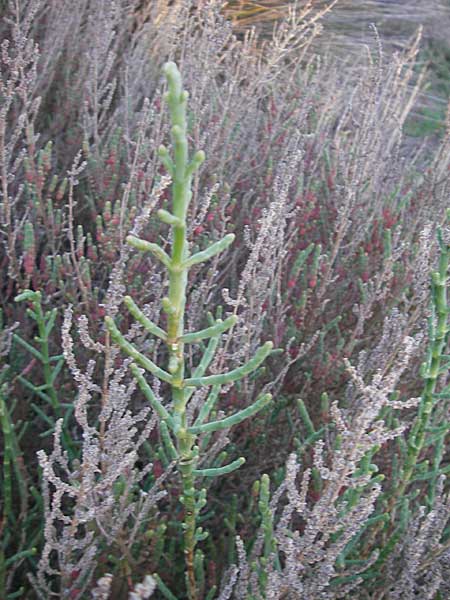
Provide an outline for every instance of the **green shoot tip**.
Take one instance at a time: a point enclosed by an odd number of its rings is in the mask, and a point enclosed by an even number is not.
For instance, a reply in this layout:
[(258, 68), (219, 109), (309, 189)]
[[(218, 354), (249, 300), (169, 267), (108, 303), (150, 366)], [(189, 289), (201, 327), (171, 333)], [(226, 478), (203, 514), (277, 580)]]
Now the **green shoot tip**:
[(163, 309), (166, 314), (174, 314), (175, 310), (169, 298), (168, 297), (164, 297), (163, 299), (162, 297), (161, 304)]
[(200, 150), (195, 153), (193, 158), (196, 163), (199, 164), (203, 163), (205, 161), (206, 155), (205, 157), (205, 152), (202, 150)]
[(182, 128), (178, 125), (174, 125), (172, 128), (172, 134), (174, 138), (178, 139), (182, 139), (183, 137), (183, 132)]
[(177, 74), (178, 73), (178, 69), (176, 64), (172, 61), (169, 61), (163, 65), (162, 70), (165, 76), (172, 76)]
[(20, 294), (15, 297), (14, 300), (16, 302), (25, 301), (23, 300), (35, 301), (39, 301), (41, 297), (41, 295), (40, 291), (38, 291), (26, 290)]

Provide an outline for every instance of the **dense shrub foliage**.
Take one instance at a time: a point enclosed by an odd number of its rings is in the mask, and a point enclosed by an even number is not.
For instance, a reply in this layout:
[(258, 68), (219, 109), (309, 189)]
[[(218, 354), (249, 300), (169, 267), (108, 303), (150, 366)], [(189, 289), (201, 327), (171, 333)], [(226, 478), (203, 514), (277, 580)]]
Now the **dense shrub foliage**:
[(428, 75), (419, 56), (421, 31), (400, 50), (385, 49), (376, 29), (365, 31), (372, 42), (347, 59), (318, 51), (321, 18), (331, 18), (334, 3), (296, 3), (265, 39), (241, 24), (255, 16), (250, 1), (234, 28), (228, 19), (233, 2), (134, 2), (129, 0), (67, 1), (22, 0), (1, 5), (0, 92), (0, 419), (1, 425), (0, 598), (13, 598), (315, 599), (443, 599), (450, 593), (449, 460), (449, 375), (447, 278), (450, 255), (450, 111), (428, 139), (407, 136)]

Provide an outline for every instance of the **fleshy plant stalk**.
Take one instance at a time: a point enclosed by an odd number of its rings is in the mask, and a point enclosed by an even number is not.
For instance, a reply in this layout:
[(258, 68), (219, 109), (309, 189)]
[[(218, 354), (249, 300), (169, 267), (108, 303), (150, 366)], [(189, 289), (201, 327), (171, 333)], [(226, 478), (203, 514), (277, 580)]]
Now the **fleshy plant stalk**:
[[(167, 345), (169, 357), (166, 371), (136, 349), (120, 332), (111, 317), (106, 317), (106, 326), (113, 339), (134, 361), (130, 368), (144, 394), (161, 419), (161, 434), (169, 456), (176, 461), (182, 482), (182, 495), (180, 501), (184, 507), (184, 550), (188, 596), (190, 600), (199, 598), (196, 581), (194, 556), (199, 556), (199, 551), (195, 552), (196, 544), (208, 535), (196, 526), (197, 516), (206, 502), (206, 490), (196, 488), (196, 481), (201, 478), (226, 474), (240, 467), (245, 462), (242, 457), (225, 466), (202, 469), (196, 469), (199, 458), (198, 438), (201, 434), (226, 429), (255, 414), (271, 400), (270, 394), (263, 394), (250, 406), (230, 416), (214, 421), (208, 419), (222, 386), (240, 380), (258, 367), (272, 351), (272, 342), (266, 342), (247, 363), (226, 373), (205, 375), (219, 342), (220, 335), (234, 326), (237, 317), (232, 316), (224, 320), (211, 320), (209, 327), (196, 332), (184, 333), (187, 277), (190, 267), (205, 261), (226, 249), (234, 240), (234, 234), (227, 235), (204, 250), (192, 255), (189, 251), (186, 223), (189, 204), (192, 196), (191, 185), (192, 177), (204, 160), (204, 152), (198, 151), (189, 160), (186, 119), (187, 91), (183, 91), (181, 76), (175, 64), (170, 62), (163, 66), (169, 89), (164, 97), (169, 107), (172, 129), (173, 158), (166, 147), (160, 147), (159, 155), (172, 180), (172, 212), (158, 210), (158, 218), (172, 228), (172, 244), (170, 257), (159, 245), (131, 236), (127, 238), (129, 244), (142, 251), (148, 251), (161, 262), (168, 271), (169, 281), (169, 292), (162, 302), (162, 308), (167, 315), (167, 332), (149, 320), (129, 296), (123, 301), (133, 317), (150, 333), (161, 339)], [(184, 346), (189, 343), (197, 343), (203, 340), (209, 340), (201, 360), (189, 378), (185, 376)], [(145, 379), (142, 368), (171, 386), (173, 406), (169, 410), (158, 399)], [(209, 395), (192, 423), (187, 422), (187, 406), (195, 388), (210, 386)]]

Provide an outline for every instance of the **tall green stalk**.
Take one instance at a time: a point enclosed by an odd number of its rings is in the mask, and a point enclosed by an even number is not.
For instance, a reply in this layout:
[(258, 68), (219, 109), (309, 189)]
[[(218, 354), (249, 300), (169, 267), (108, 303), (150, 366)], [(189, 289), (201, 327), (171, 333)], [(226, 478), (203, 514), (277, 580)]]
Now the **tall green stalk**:
[[(189, 160), (186, 115), (188, 93), (182, 89), (181, 76), (175, 64), (171, 62), (163, 67), (169, 91), (164, 95), (169, 108), (172, 128), (173, 159), (165, 146), (159, 148), (159, 155), (172, 179), (172, 212), (158, 210), (158, 218), (172, 229), (172, 244), (170, 257), (159, 245), (131, 236), (127, 238), (128, 243), (139, 250), (152, 253), (167, 268), (169, 279), (169, 295), (162, 300), (162, 307), (167, 315), (167, 331), (163, 330), (145, 316), (129, 296), (124, 299), (125, 304), (133, 317), (150, 333), (160, 338), (167, 345), (169, 356), (167, 371), (158, 366), (126, 340), (109, 316), (104, 320), (112, 338), (134, 361), (130, 368), (144, 394), (161, 419), (161, 432), (168, 455), (176, 461), (182, 482), (182, 495), (180, 501), (184, 507), (184, 551), (188, 596), (190, 600), (197, 600), (199, 596), (196, 574), (203, 556), (199, 551), (195, 552), (196, 544), (208, 535), (197, 527), (197, 517), (206, 502), (206, 490), (197, 490), (196, 483), (199, 478), (217, 476), (232, 472), (245, 462), (242, 457), (225, 466), (198, 470), (199, 450), (197, 443), (199, 435), (228, 428), (250, 417), (263, 408), (272, 399), (270, 394), (261, 395), (253, 404), (231, 416), (219, 420), (207, 422), (210, 413), (218, 397), (222, 385), (238, 381), (259, 367), (272, 350), (272, 342), (266, 342), (247, 363), (226, 373), (204, 375), (213, 358), (222, 333), (232, 328), (236, 321), (236, 317), (211, 322), (209, 327), (196, 332), (184, 333), (187, 277), (191, 267), (207, 260), (225, 250), (234, 240), (234, 234), (228, 235), (208, 248), (193, 255), (189, 251), (186, 222), (189, 204), (192, 196), (191, 185), (192, 177), (206, 158), (200, 150)], [(168, 411), (156, 397), (147, 382), (140, 367), (171, 385), (173, 407)], [(185, 344), (196, 343), (206, 339), (210, 340), (200, 362), (190, 377), (185, 377)], [(195, 388), (211, 386), (210, 393), (193, 423), (188, 422), (186, 408)], [(165, 587), (161, 582), (160, 590), (168, 597)]]
[[(43, 376), (45, 383), (41, 386), (36, 386), (20, 375), (19, 379), (23, 385), (35, 393), (52, 407), (56, 417), (61, 417), (61, 408), (59, 402), (57, 393), (54, 387), (54, 382), (63, 364), (64, 360), (62, 355), (51, 357), (49, 349), (50, 334), (53, 328), (57, 314), (56, 308), (45, 313), (42, 308), (42, 303), (41, 292), (37, 291), (26, 290), (15, 298), (15, 302), (27, 301), (32, 304), (32, 308), (27, 308), (27, 315), (36, 321), (39, 335), (34, 339), (41, 345), (39, 350), (30, 345), (18, 335), (14, 333), (14, 340), (31, 353), (42, 365)], [(56, 363), (57, 367), (52, 367), (52, 363)]]
[(432, 272), (432, 316), (430, 320), (430, 335), (427, 358), (422, 366), (421, 375), (425, 381), (419, 408), (418, 417), (409, 434), (406, 462), (401, 473), (401, 483), (396, 494), (400, 498), (412, 477), (421, 452), (424, 446), (426, 433), (436, 402), (439, 398), (435, 395), (438, 379), (441, 374), (448, 371), (449, 359), (444, 353), (447, 342), (449, 329), (448, 320), (449, 308), (447, 298), (447, 289), (448, 271), (450, 259), (450, 247), (444, 243), (441, 231), (437, 230), (440, 248), (440, 257), (438, 271)]
[[(413, 493), (410, 487), (416, 480), (430, 480), (427, 501), (431, 507), (434, 500), (438, 476), (445, 473), (445, 468), (440, 467), (443, 440), (448, 430), (448, 422), (441, 423), (437, 430), (439, 434), (434, 445), (433, 467), (429, 469), (427, 460), (419, 462), (427, 441), (427, 435), (430, 431), (433, 414), (440, 401), (450, 397), (450, 386), (448, 385), (440, 392), (435, 392), (440, 375), (447, 373), (450, 366), (450, 356), (444, 354), (447, 344), (449, 331), (448, 316), (450, 312), (447, 295), (448, 275), (450, 260), (450, 246), (444, 241), (441, 229), (437, 229), (440, 250), (438, 270), (431, 273), (431, 316), (429, 320), (429, 337), (426, 358), (421, 367), (420, 374), (424, 382), (418, 410), (418, 414), (404, 443), (405, 453), (404, 461), (399, 469), (395, 487), (386, 493), (383, 514), (389, 518), (378, 520), (368, 539), (368, 548), (381, 530), (389, 531), (388, 537), (384, 539), (378, 559), (365, 575), (366, 577), (378, 573), (407, 527), (409, 520), (400, 518), (398, 527), (394, 531), (390, 531), (397, 513), (396, 508), (403, 506), (403, 513), (409, 515), (408, 506), (413, 497)], [(447, 210), (447, 221), (450, 222), (450, 210)], [(422, 472), (418, 471), (422, 466)]]
[[(0, 598), (7, 600), (23, 597), (24, 587), (11, 591), (11, 586), (15, 579), (17, 570), (21, 567), (24, 560), (35, 555), (37, 538), (29, 528), (37, 515), (35, 510), (29, 510), (28, 506), (29, 492), (25, 475), (25, 469), (22, 452), (20, 446), (20, 440), (25, 430), (24, 425), (14, 421), (13, 416), (16, 403), (10, 396), (11, 371), (8, 364), (2, 363), (6, 352), (0, 353), (0, 430), (2, 434), (2, 449), (3, 465), (0, 471), (0, 484), (2, 507), (0, 514)], [(4, 334), (1, 308), (0, 310), (0, 347), (2, 342), (1, 338)]]
[[(73, 407), (62, 404), (55, 386), (58, 377), (64, 364), (63, 354), (51, 355), (50, 350), (50, 344), (51, 334), (54, 328), (57, 315), (57, 308), (44, 311), (42, 305), (42, 295), (40, 291), (25, 290), (15, 298), (15, 302), (28, 302), (32, 305), (26, 311), (27, 315), (36, 322), (39, 334), (33, 338), (38, 347), (29, 343), (18, 334), (13, 335), (14, 341), (28, 352), (40, 365), (42, 370), (41, 375), (44, 383), (37, 385), (22, 375), (18, 375), (19, 382), (47, 405), (51, 407), (51, 414), (46, 413), (46, 409), (33, 401), (31, 407), (42, 421), (48, 425), (48, 429), (40, 435), (44, 437), (53, 434), (57, 418), (65, 417), (65, 424), (72, 411)], [(72, 459), (77, 453), (75, 445), (64, 426), (62, 436), (64, 449), (68, 451)]]
[[(419, 406), (418, 415), (407, 438), (405, 463), (400, 471), (399, 480), (390, 498), (389, 505), (392, 510), (394, 505), (405, 493), (414, 476), (418, 461), (425, 444), (427, 432), (429, 428), (433, 411), (440, 399), (449, 396), (449, 385), (442, 393), (435, 393), (439, 377), (442, 373), (447, 372), (450, 364), (450, 357), (444, 354), (449, 332), (448, 317), (450, 310), (447, 298), (447, 290), (448, 272), (450, 260), (450, 247), (444, 242), (440, 228), (438, 235), (440, 250), (438, 270), (432, 273), (432, 301), (431, 305), (432, 314), (429, 320), (429, 339), (426, 360), (422, 365), (420, 374), (424, 381), (424, 385)], [(450, 219), (450, 210), (447, 217)]]

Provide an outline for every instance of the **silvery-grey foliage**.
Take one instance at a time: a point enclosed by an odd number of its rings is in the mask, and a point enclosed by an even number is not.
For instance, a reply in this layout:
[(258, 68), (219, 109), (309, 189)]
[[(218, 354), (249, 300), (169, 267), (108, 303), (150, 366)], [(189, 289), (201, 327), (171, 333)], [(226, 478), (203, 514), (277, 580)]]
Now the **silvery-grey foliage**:
[[(213, 373), (250, 355), (270, 326), (276, 340), (284, 340), (286, 317), (280, 286), (287, 253), (297, 240), (295, 196), (311, 189), (324, 170), (322, 158), (326, 152), (337, 177), (327, 201), (336, 212), (329, 251), (320, 255), (319, 308), (309, 316), (312, 324), (324, 313), (337, 278), (336, 263), (343, 257), (350, 260), (374, 223), (381, 218), (386, 196), (400, 202), (409, 185), (418, 187), (421, 201), (413, 217), (403, 208), (392, 238), (392, 253), (376, 276), (361, 286), (367, 297), (353, 306), (357, 324), (346, 345), (348, 384), (345, 397), (333, 400), (330, 413), (342, 443), (333, 447), (337, 435), (315, 443), (313, 464), (324, 486), (317, 502), (307, 501), (313, 474), (294, 453), (288, 457), (284, 482), (273, 493), (270, 508), (275, 549), (265, 558), (262, 527), (248, 556), (242, 538), (236, 540), (238, 560), (224, 574), (218, 600), (253, 598), (306, 600), (368, 597), (358, 576), (350, 584), (330, 585), (337, 575), (355, 576), (378, 560), (375, 551), (362, 566), (342, 572), (337, 563), (347, 544), (365, 530), (365, 522), (373, 514), (383, 487), (370, 473), (357, 475), (361, 459), (374, 447), (406, 435), (409, 419), (390, 429), (379, 415), (384, 406), (397, 410), (415, 408), (419, 399), (393, 401), (390, 397), (416, 358), (426, 335), (416, 335), (428, 314), (429, 272), (436, 260), (436, 217), (448, 203), (450, 136), (443, 140), (428, 173), (420, 173), (425, 153), (404, 154), (403, 125), (419, 93), (421, 78), (416, 76), (419, 35), (406, 51), (386, 56), (375, 33), (372, 38), (377, 51), (363, 51), (359, 76), (326, 56), (307, 56), (318, 30), (315, 20), (303, 22), (295, 14), (274, 33), (263, 60), (252, 32), (240, 43), (219, 10), (220, 1), (203, 2), (200, 13), (193, 12), (194, 1), (179, 2), (165, 19), (150, 4), (140, 28), (128, 44), (137, 2), (125, 0), (91, 2), (87, 0), (50, 2), (34, 0), (20, 3), (23, 23), (1, 47), (5, 79), (1, 81), (0, 127), (10, 132), (2, 136), (2, 154), (1, 231), (12, 279), (21, 271), (13, 250), (24, 226), (18, 209), (25, 198), (25, 187), (14, 184), (24, 160), (24, 143), (40, 145), (33, 127), (43, 100), (55, 93), (67, 112), (49, 126), (60, 160), (71, 172), (71, 195), (76, 196), (75, 184), (84, 177), (82, 151), (67, 143), (67, 131), (80, 120), (91, 157), (98, 158), (119, 124), (122, 129), (121, 143), (131, 166), (120, 192), (120, 241), (125, 239), (124, 217), (135, 192), (138, 212), (131, 234), (140, 234), (171, 178), (159, 175), (155, 149), (168, 134), (168, 125), (156, 107), (161, 98), (160, 65), (170, 57), (179, 61), (197, 118), (191, 135), (207, 154), (206, 175), (194, 185), (191, 234), (215, 205), (224, 234), (231, 221), (232, 190), (250, 173), (251, 183), (239, 199), (252, 220), (243, 227), (240, 253), (230, 253), (190, 281), (188, 328), (200, 327), (207, 309), (224, 298), (228, 311), (239, 315), (239, 322), (210, 366)], [(94, 583), (100, 548), (116, 546), (125, 554), (149, 514), (156, 514), (170, 466), (148, 493), (141, 486), (152, 465), (138, 466), (139, 451), (158, 421), (149, 408), (132, 409), (135, 386), (117, 349), (107, 340), (92, 339), (88, 317), (78, 318), (78, 336), (89, 361), (81, 365), (72, 333), (72, 308), (67, 308), (62, 333), (65, 360), (79, 389), (74, 406), (76, 438), (81, 444), (81, 461), (71, 461), (62, 446), (63, 422), (57, 421), (52, 452), (39, 451), (45, 512), (45, 541), (33, 585), (42, 599), (67, 597), (74, 590), (81, 596), (92, 584), (92, 598), (108, 598), (113, 579), (107, 572)], [(434, 598), (438, 589), (449, 594), (450, 550), (441, 540), (449, 518), (449, 500), (441, 479), (435, 499), (417, 515), (389, 561), (385, 599)], [(380, 326), (380, 337), (359, 352), (370, 319), (385, 301), (396, 263), (405, 259), (411, 274), (411, 286)], [(124, 277), (129, 252), (122, 246), (103, 305), (108, 315), (118, 316), (125, 289)], [(272, 133), (263, 129), (268, 94), (273, 92), (279, 106), (289, 106), (292, 132), (280, 146), (275, 146), (286, 115), (281, 109), (274, 117)], [(208, 466), (229, 442), (228, 431), (220, 432), (198, 466)], [(156, 582), (149, 574), (130, 594), (130, 600), (152, 596)], [(155, 193), (149, 197), (136, 183), (138, 169), (154, 179)], [(316, 331), (300, 345), (297, 365), (316, 345), (321, 331)], [(157, 266), (148, 284), (159, 301), (165, 289)], [(357, 503), (348, 507), (342, 497), (343, 490), (364, 488)], [(94, 196), (99, 190), (102, 172), (89, 173), (89, 189)], [(140, 326), (132, 326), (128, 337), (147, 348)], [(156, 320), (158, 301), (145, 306), (145, 315)], [(192, 415), (205, 400), (200, 390), (192, 399)], [(261, 309), (268, 302), (276, 316), (269, 324)], [(246, 382), (241, 394), (251, 397), (258, 382)], [(276, 159), (271, 173), (262, 172), (272, 152)], [(261, 597), (259, 573), (267, 574), (267, 587)], [(287, 370), (281, 368), (272, 387), (280, 383)], [(292, 51), (301, 51), (301, 60), (292, 64)], [(72, 217), (65, 215), (64, 220), (72, 237)], [(9, 349), (8, 329), (0, 353)], [(299, 89), (295, 103), (289, 95), (293, 86)], [(232, 283), (221, 293), (223, 280)], [(239, 271), (242, 284), (234, 286)], [(39, 38), (40, 50), (31, 39)]]
[[(143, 521), (167, 493), (160, 487), (171, 472), (170, 468), (156, 481), (153, 488), (147, 492), (141, 491), (141, 484), (152, 468), (152, 462), (142, 468), (137, 468), (138, 452), (159, 420), (147, 406), (135, 414), (131, 414), (130, 399), (136, 387), (135, 382), (123, 382), (128, 370), (128, 360), (118, 369), (111, 368), (118, 352), (108, 347), (99, 348), (89, 340), (85, 319), (81, 319), (81, 335), (92, 349), (105, 354), (106, 359), (103, 385), (98, 385), (94, 380), (95, 360), (89, 360), (85, 369), (79, 368), (73, 349), (73, 339), (71, 334), (72, 312), (70, 306), (66, 312), (62, 333), (65, 358), (79, 387), (79, 391), (74, 410), (76, 421), (82, 432), (81, 460), (70, 461), (61, 446), (62, 420), (58, 421), (54, 436), (54, 447), (49, 456), (42, 450), (38, 454), (43, 473), (45, 508), (45, 543), (36, 576), (31, 579), (40, 598), (56, 597), (73, 589), (82, 590), (88, 587), (94, 572), (100, 546), (113, 547), (116, 543), (124, 550), (124, 544), (132, 544)], [(101, 409), (98, 415), (98, 427), (90, 421), (90, 403), (97, 397), (101, 397)], [(56, 575), (60, 590), (54, 589), (51, 581)]]

